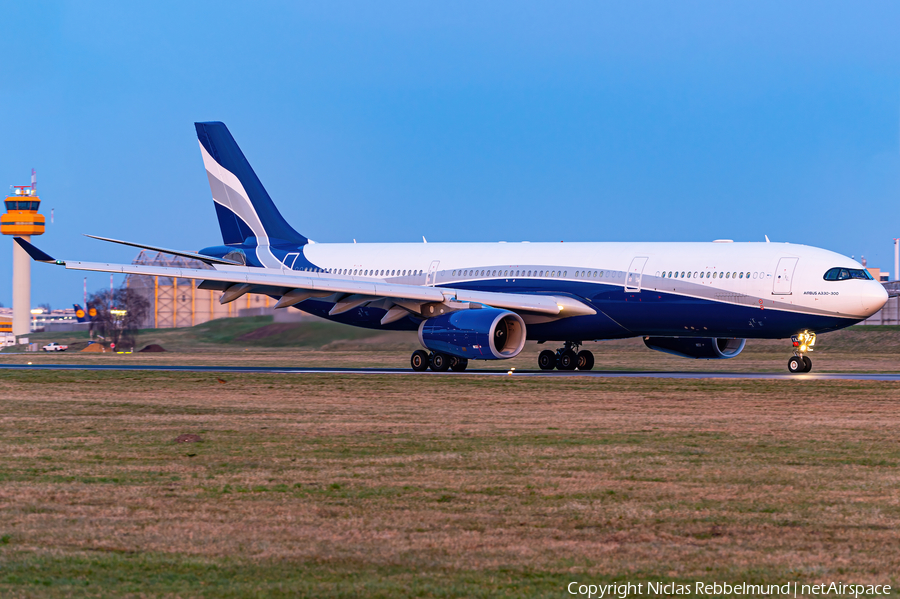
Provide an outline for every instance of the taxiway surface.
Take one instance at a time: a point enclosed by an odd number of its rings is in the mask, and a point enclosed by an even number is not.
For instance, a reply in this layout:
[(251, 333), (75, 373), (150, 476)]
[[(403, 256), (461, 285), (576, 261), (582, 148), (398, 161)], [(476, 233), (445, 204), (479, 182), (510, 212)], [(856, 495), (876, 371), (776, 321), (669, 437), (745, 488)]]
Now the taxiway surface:
[(504, 369), (488, 370), (468, 370), (464, 372), (415, 372), (408, 369), (350, 368), (257, 367), (152, 365), (90, 365), (68, 364), (0, 364), (0, 370), (61, 370), (185, 372), (297, 374), (348, 374), (371, 375), (494, 376), (509, 376), (544, 377), (569, 377), (573, 376), (603, 378), (648, 378), (695, 379), (819, 380), (855, 380), (900, 381), (900, 373), (813, 373), (800, 374), (780, 373), (698, 372), (634, 371), (565, 371), (518, 370), (512, 371)]

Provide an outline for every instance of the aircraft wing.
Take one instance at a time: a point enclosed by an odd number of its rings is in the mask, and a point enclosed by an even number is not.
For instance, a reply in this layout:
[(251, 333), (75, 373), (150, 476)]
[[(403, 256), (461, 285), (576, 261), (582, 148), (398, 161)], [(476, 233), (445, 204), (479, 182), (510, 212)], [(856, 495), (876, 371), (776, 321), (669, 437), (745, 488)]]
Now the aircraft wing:
[(393, 305), (382, 321), (386, 324), (412, 313), (419, 313), (424, 304), (441, 303), (451, 306), (455, 303), (477, 303), (510, 310), (528, 312), (560, 318), (596, 314), (595, 310), (581, 301), (567, 296), (487, 292), (441, 287), (396, 284), (374, 280), (356, 280), (327, 273), (314, 273), (241, 266), (219, 265), (213, 270), (141, 265), (56, 260), (28, 242), (18, 237), (14, 239), (36, 261), (51, 263), (73, 270), (191, 279), (203, 281), (201, 288), (223, 290), (222, 303), (233, 301), (247, 293), (261, 293), (282, 296), (275, 308), (286, 307), (313, 297), (327, 298), (336, 304), (329, 314), (335, 315), (361, 305), (381, 300), (389, 300)]

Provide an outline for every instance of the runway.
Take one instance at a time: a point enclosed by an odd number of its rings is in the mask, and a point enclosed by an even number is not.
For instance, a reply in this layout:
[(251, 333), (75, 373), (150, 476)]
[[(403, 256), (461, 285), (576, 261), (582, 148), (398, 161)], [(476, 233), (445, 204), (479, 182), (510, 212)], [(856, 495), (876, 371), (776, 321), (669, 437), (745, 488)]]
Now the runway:
[(697, 379), (805, 380), (851, 380), (900, 381), (900, 373), (821, 373), (793, 374), (787, 373), (693, 372), (639, 371), (560, 371), (522, 370), (509, 371), (504, 369), (490, 370), (468, 370), (464, 372), (415, 372), (409, 369), (348, 368), (258, 367), (151, 365), (90, 365), (68, 364), (0, 364), (0, 370), (57, 370), (178, 372), (211, 373), (300, 374), (394, 375), (443, 376), (484, 376), (630, 378)]

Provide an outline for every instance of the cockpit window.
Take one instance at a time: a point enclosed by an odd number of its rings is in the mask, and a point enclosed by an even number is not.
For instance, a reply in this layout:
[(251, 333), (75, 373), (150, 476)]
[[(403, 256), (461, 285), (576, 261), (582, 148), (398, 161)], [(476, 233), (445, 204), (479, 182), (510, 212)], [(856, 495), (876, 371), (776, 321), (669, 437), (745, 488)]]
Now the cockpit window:
[(829, 281), (848, 280), (850, 279), (875, 280), (868, 271), (864, 269), (852, 269), (835, 267), (828, 270), (824, 275), (824, 279)]

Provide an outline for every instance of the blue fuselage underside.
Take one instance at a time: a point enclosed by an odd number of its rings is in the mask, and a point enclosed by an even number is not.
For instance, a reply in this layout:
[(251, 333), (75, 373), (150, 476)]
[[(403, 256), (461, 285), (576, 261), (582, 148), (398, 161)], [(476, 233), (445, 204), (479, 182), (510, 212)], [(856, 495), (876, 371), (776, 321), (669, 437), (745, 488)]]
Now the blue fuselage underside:
[[(649, 336), (726, 337), (769, 339), (787, 338), (804, 330), (819, 333), (840, 329), (859, 322), (858, 318), (805, 314), (709, 300), (656, 291), (625, 292), (621, 286), (568, 281), (542, 280), (537, 287), (533, 281), (504, 282), (502, 286), (490, 281), (456, 282), (453, 288), (486, 291), (567, 295), (584, 301), (597, 310), (597, 315), (573, 317), (527, 325), (527, 338), (533, 340), (594, 340)], [(311, 299), (296, 306), (307, 312), (333, 321), (360, 327), (385, 330), (416, 330), (422, 320), (411, 316), (386, 325), (379, 324), (385, 309), (364, 306), (331, 317), (327, 314), (334, 304), (326, 301)]]

